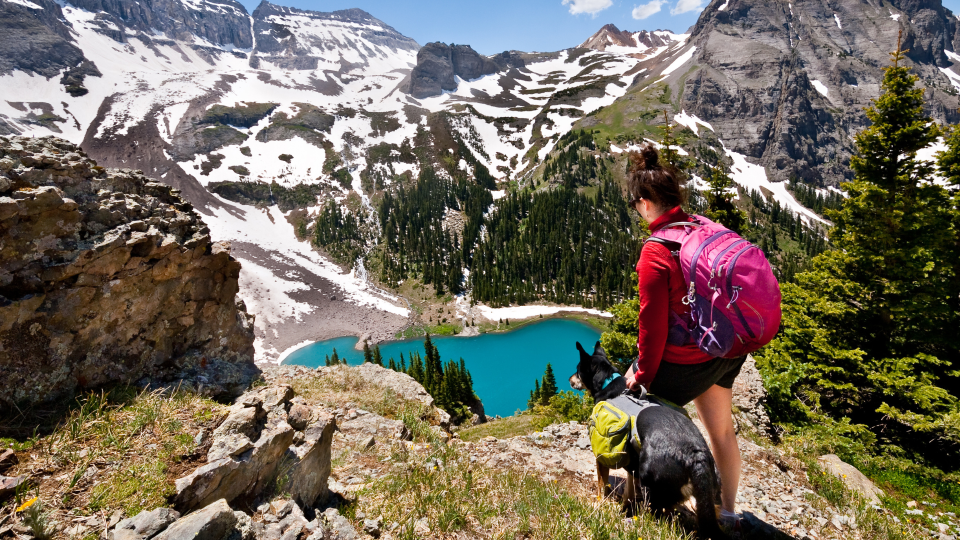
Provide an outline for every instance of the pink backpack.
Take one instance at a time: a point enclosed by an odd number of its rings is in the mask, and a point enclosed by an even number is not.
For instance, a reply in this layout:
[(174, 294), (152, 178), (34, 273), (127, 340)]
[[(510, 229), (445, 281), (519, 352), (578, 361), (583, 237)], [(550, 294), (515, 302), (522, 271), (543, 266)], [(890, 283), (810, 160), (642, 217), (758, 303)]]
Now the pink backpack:
[(778, 332), (781, 318), (781, 295), (779, 285), (762, 250), (743, 239), (736, 233), (702, 216), (693, 215), (690, 222), (671, 223), (654, 233), (646, 240), (664, 244), (678, 257), (681, 269), (688, 287), (688, 293), (683, 302), (691, 307), (690, 320), (684, 321), (673, 313), (669, 340), (671, 344), (682, 345), (692, 341), (703, 351), (715, 357), (734, 358), (748, 354), (769, 343)]

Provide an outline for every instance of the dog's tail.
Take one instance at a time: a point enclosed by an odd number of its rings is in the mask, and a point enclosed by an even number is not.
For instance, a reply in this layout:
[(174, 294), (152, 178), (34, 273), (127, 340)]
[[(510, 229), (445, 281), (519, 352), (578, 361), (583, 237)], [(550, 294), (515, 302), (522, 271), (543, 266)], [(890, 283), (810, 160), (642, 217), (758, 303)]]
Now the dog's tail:
[(698, 537), (702, 540), (708, 539), (715, 540), (726, 540), (727, 536), (719, 527), (717, 510), (720, 504), (720, 480), (713, 456), (708, 452), (700, 452), (693, 462), (691, 483), (693, 494), (696, 499), (696, 510), (698, 526)]

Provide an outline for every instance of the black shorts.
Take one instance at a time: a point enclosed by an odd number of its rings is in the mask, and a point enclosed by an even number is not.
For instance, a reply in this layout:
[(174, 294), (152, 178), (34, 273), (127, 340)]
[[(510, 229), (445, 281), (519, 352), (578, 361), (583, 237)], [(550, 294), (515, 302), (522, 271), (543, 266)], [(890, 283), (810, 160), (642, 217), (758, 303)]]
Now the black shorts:
[(699, 364), (679, 364), (662, 361), (649, 390), (654, 395), (668, 400), (681, 407), (686, 405), (705, 392), (715, 384), (724, 388), (731, 388), (745, 361), (746, 356), (731, 359), (717, 358)]

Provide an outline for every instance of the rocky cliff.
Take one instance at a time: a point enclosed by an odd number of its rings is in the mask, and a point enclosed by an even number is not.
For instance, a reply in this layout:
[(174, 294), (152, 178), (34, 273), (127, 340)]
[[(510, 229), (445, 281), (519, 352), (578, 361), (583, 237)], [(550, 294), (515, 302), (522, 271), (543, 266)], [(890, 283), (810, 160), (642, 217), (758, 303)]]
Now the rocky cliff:
[(160, 381), (189, 376), (207, 395), (236, 394), (246, 386), (257, 371), (253, 364), (253, 319), (237, 299), (240, 264), (229, 256), (229, 245), (211, 242), (209, 231), (195, 211), (173, 188), (144, 177), (139, 171), (103, 169), (76, 147), (56, 138), (0, 138), (0, 407), (54, 400), (80, 389), (117, 382)]
[(851, 178), (848, 165), (854, 134), (869, 124), (862, 109), (879, 95), (883, 68), (889, 65), (889, 53), (895, 50), (900, 32), (911, 66), (927, 90), (925, 98), (933, 118), (944, 124), (959, 121), (957, 93), (946, 70), (959, 40), (957, 19), (937, 1), (885, 1), (868, 3), (851, 0), (824, 3), (819, 1), (765, 2), (754, 0), (714, 0), (706, 9), (693, 30), (688, 44), (696, 49), (689, 63), (671, 75), (677, 82), (680, 108), (711, 124), (727, 147), (753, 158), (766, 167), (770, 179), (785, 180), (792, 176), (823, 185)]
[(505, 53), (493, 58), (484, 57), (475, 51), (468, 45), (449, 45), (438, 42), (425, 44), (417, 53), (417, 64), (410, 75), (409, 83), (403, 89), (415, 98), (420, 99), (441, 95), (443, 91), (452, 91), (458, 88), (458, 78), (469, 81), (510, 67), (522, 67), (523, 60)]

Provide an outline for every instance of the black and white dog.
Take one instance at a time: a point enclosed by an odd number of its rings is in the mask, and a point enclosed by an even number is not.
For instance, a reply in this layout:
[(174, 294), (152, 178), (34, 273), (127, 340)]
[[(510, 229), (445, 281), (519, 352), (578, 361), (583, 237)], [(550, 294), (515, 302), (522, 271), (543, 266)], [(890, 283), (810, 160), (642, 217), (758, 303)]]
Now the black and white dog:
[[(703, 538), (726, 538), (718, 526), (718, 511), (720, 500), (720, 482), (714, 459), (702, 434), (685, 414), (670, 406), (646, 407), (635, 419), (637, 433), (640, 439), (640, 452), (627, 445), (630, 456), (624, 493), (624, 501), (636, 500), (638, 487), (640, 498), (655, 512), (667, 512), (677, 507), (692, 495), (696, 498), (698, 537)], [(598, 402), (616, 397), (626, 390), (626, 380), (612, 365), (598, 341), (592, 355), (588, 354), (578, 341), (580, 357), (576, 373), (568, 379), (573, 388), (587, 391)], [(597, 463), (598, 497), (607, 496), (609, 469)]]

